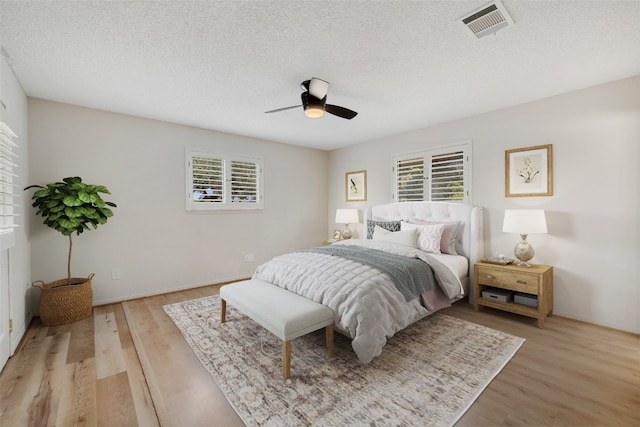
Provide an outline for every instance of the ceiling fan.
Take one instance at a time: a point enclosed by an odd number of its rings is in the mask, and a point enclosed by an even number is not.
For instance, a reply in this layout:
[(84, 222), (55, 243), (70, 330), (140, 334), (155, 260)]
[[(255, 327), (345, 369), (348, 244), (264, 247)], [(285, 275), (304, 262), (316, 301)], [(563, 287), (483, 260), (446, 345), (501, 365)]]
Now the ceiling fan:
[(326, 103), (327, 94), (329, 83), (323, 80), (315, 78), (301, 82), (301, 87), (303, 90), (301, 97), (302, 104), (267, 111), (264, 113), (271, 113), (283, 111), (303, 106), (305, 116), (311, 118), (318, 118), (323, 116), (325, 111), (336, 116), (349, 120), (355, 117), (358, 113), (352, 110), (339, 106)]

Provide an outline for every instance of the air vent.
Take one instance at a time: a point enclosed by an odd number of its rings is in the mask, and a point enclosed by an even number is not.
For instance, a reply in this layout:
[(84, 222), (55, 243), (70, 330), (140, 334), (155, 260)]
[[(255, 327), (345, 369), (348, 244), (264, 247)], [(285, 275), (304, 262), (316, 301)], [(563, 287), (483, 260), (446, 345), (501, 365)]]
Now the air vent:
[(515, 24), (512, 19), (500, 1), (497, 0), (460, 18), (460, 22), (471, 31), (474, 37), (478, 39), (488, 35), (493, 34), (502, 29)]

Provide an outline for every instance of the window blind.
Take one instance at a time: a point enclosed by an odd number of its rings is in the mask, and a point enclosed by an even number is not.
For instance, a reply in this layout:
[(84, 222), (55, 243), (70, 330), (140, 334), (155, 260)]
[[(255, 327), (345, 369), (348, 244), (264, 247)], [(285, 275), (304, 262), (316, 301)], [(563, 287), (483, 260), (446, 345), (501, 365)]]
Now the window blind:
[(397, 160), (395, 165), (397, 189), (397, 201), (401, 202), (416, 201), (420, 201), (424, 200), (424, 157), (417, 157), (419, 158), (401, 159)]
[(431, 156), (431, 201), (456, 201), (464, 199), (464, 151), (453, 152), (435, 155)]
[(235, 203), (255, 203), (258, 201), (257, 196), (257, 165), (253, 162), (231, 160), (231, 193), (232, 197), (231, 201)]
[(193, 202), (205, 204), (210, 203), (222, 203), (225, 201), (224, 196), (224, 162), (220, 159), (198, 156), (193, 156), (191, 160), (192, 168), (192, 180), (191, 195)]
[(17, 226), (14, 219), (17, 215), (13, 209), (18, 206), (15, 201), (18, 196), (14, 182), (18, 176), (16, 172), (18, 165), (14, 162), (18, 157), (15, 152), (18, 146), (14, 139), (17, 139), (17, 135), (4, 122), (0, 122), (0, 233), (5, 233), (13, 231), (13, 228)]

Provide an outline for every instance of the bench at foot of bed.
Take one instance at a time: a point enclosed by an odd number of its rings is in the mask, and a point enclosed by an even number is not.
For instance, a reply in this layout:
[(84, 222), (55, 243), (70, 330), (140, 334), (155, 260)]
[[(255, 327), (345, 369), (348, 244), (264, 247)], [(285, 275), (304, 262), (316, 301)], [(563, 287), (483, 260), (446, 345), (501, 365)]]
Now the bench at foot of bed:
[(227, 285), (220, 288), (221, 324), (226, 322), (226, 303), (230, 304), (282, 340), (283, 379), (287, 379), (290, 375), (291, 359), (291, 340), (326, 327), (326, 344), (328, 357), (333, 356), (333, 331), (334, 315), (331, 309), (309, 299), (267, 282), (252, 279)]

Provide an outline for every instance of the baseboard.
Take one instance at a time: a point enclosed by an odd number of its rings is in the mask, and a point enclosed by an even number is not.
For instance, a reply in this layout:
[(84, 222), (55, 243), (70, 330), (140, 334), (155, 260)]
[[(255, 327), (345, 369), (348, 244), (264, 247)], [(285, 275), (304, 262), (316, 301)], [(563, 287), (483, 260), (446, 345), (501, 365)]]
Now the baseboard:
[(177, 292), (201, 287), (223, 285), (228, 283), (232, 283), (237, 281), (249, 279), (251, 277), (243, 276), (238, 277), (226, 278), (216, 282), (208, 282), (192, 284), (181, 286), (161, 289), (156, 291), (146, 292), (131, 295), (124, 298), (120, 298), (106, 299), (94, 301), (94, 307), (107, 305), (125, 302), (147, 297), (170, 294)]

